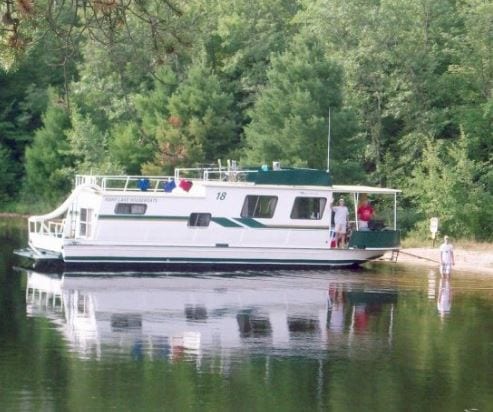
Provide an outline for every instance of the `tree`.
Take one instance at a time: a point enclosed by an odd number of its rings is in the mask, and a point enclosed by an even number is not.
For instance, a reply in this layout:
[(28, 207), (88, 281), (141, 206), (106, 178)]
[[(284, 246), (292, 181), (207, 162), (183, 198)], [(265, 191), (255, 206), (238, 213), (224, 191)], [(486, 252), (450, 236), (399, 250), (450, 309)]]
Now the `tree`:
[[(42, 126), (41, 116), (46, 110), (48, 99), (47, 87), (50, 85), (61, 93), (64, 89), (64, 72), (60, 62), (60, 53), (54, 46), (53, 38), (47, 37), (31, 48), (29, 52), (16, 67), (16, 70), (4, 71), (0, 69), (0, 144), (8, 148), (9, 156), (16, 174), (16, 180), (23, 180), (24, 168), (22, 164), (26, 147), (32, 142), (34, 132)], [(74, 65), (67, 65), (65, 74), (69, 77), (73, 76)]]
[(460, 102), (461, 96), (448, 71), (449, 65), (455, 63), (456, 59), (450, 39), (461, 27), (462, 23), (456, 12), (454, 3), (447, 0), (411, 2), (400, 0), (392, 0), (369, 2), (348, 2), (340, 0), (321, 0), (314, 3), (306, 3), (306, 11), (298, 17), (308, 25), (309, 29), (317, 34), (337, 61), (344, 67), (346, 75), (345, 91), (348, 104), (358, 110), (363, 134), (366, 141), (365, 169), (373, 174), (375, 181), (386, 185), (389, 178), (394, 178), (398, 168), (398, 174), (405, 178), (419, 159), (426, 142), (420, 139), (415, 141), (416, 136), (432, 138), (458, 138), (460, 125), (455, 121), (450, 107)]
[(63, 102), (51, 91), (51, 96), (47, 111), (43, 117), (43, 127), (36, 131), (32, 145), (26, 149), (26, 179), (24, 192), (29, 199), (38, 198), (50, 202), (55, 202), (70, 189), (74, 172), (74, 161), (66, 135), (67, 130), (70, 126), (69, 116)]
[(109, 155), (113, 166), (121, 169), (125, 173), (132, 175), (139, 175), (142, 171), (142, 165), (152, 162), (156, 152), (155, 145), (147, 139), (142, 138), (141, 131), (135, 122), (128, 122), (130, 123), (116, 125), (112, 130), (112, 139), (109, 144)]
[(352, 137), (356, 131), (349, 112), (341, 111), (342, 99), (342, 84), (343, 78), (340, 66), (326, 57), (324, 49), (318, 40), (311, 36), (301, 35), (295, 38), (289, 50), (272, 58), (272, 65), (267, 74), (268, 83), (261, 93), (251, 113), (252, 122), (246, 128), (246, 161), (255, 164), (269, 163), (279, 159), (284, 165), (326, 168), (327, 162), (327, 146), (329, 111), (332, 118), (332, 134), (334, 138), (331, 143), (335, 168), (334, 173), (342, 178), (347, 170), (343, 166), (345, 159), (355, 159), (359, 152), (353, 145)]
[(242, 109), (249, 109), (253, 104), (257, 93), (267, 80), (266, 73), (272, 54), (283, 52), (289, 44), (292, 38), (298, 32), (298, 26), (291, 21), (299, 9), (299, 2), (292, 0), (278, 0), (256, 1), (254, 8), (249, 0), (233, 1), (213, 1), (207, 11), (211, 16), (209, 24), (211, 35), (203, 38), (208, 64), (222, 77), (226, 79), (234, 91), (236, 104)]
[(70, 152), (73, 157), (75, 170), (80, 174), (114, 174), (120, 171), (118, 167), (112, 166), (109, 160), (108, 147), (108, 139), (107, 134), (101, 131), (94, 123), (89, 115), (84, 116), (80, 114), (76, 107), (73, 106), (71, 116), (71, 129), (66, 131), (67, 140), (70, 146)]
[(5, 147), (0, 144), (0, 202), (6, 202), (13, 199), (12, 198), (16, 195), (19, 190), (19, 180), (17, 171), (18, 165), (12, 159), (11, 153), (9, 149)]
[(491, 33), (491, 25), (493, 14), (493, 3), (476, 0), (468, 0), (458, 5), (458, 13), (464, 23), (464, 29), (453, 37), (457, 62), (449, 67), (450, 76), (455, 80), (454, 85), (462, 97), (461, 105), (457, 106), (454, 111), (456, 122), (460, 124), (469, 140), (469, 156), (480, 161), (485, 161), (492, 165), (491, 153), (493, 152), (493, 37)]
[(477, 177), (481, 175), (483, 166), (479, 163), (468, 158), (467, 138), (463, 133), (460, 139), (453, 143), (439, 141), (435, 143), (428, 142), (423, 154), (423, 160), (415, 170), (404, 188), (408, 196), (413, 199), (413, 205), (424, 219), (418, 225), (421, 231), (426, 232), (429, 217), (436, 216), (440, 218), (441, 231), (457, 237), (467, 237), (479, 240), (489, 240), (493, 231), (493, 212), (487, 207), (493, 200), (493, 196), (484, 183)]
[(195, 163), (211, 163), (222, 157), (228, 156), (232, 148), (239, 143), (237, 139), (235, 115), (232, 109), (232, 97), (224, 91), (221, 82), (215, 74), (201, 63), (197, 63), (188, 69), (187, 78), (180, 83), (168, 102), (167, 107), (168, 117), (158, 124), (155, 130), (155, 135), (158, 146), (158, 152), (154, 164), (167, 170), (178, 165), (189, 165)]
[(192, 26), (188, 20), (186, 3), (157, 0), (90, 0), (86, 1), (70, 0), (65, 1), (49, 0), (42, 0), (35, 2), (28, 0), (0, 0), (0, 13), (2, 17), (2, 29), (0, 33), (0, 64), (9, 69), (27, 53), (31, 47), (49, 34), (54, 34), (59, 40), (60, 48), (64, 51), (65, 61), (69, 61), (71, 56), (77, 49), (77, 44), (81, 39), (88, 38), (102, 44), (131, 44), (137, 36), (141, 45), (151, 51), (151, 55), (164, 55), (173, 53), (181, 47), (186, 47), (190, 42), (189, 38)]
[[(161, 161), (159, 156), (158, 139), (170, 116), (168, 106), (170, 98), (178, 86), (178, 80), (176, 75), (170, 67), (162, 66), (154, 74), (152, 87), (148, 90), (128, 96), (128, 100), (133, 108), (133, 119), (113, 126), (110, 132), (110, 141), (109, 146), (111, 159), (121, 166), (125, 172), (132, 174), (138, 174), (142, 172), (148, 174), (158, 174), (162, 172)], [(145, 172), (141, 169), (145, 165)]]

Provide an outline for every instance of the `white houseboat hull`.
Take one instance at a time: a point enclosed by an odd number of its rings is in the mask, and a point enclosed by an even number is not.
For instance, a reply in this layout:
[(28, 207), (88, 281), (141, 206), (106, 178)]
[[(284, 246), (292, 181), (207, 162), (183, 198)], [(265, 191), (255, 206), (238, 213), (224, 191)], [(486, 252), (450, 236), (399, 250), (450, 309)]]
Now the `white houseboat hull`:
[(114, 246), (82, 245), (65, 245), (63, 257), (64, 263), (71, 264), (101, 263), (108, 264), (139, 264), (162, 265), (169, 268), (195, 265), (220, 267), (243, 266), (257, 266), (279, 267), (294, 266), (299, 267), (330, 266), (345, 266), (357, 264), (381, 257), (386, 250), (348, 249), (305, 249), (238, 247), (232, 247), (168, 246), (148, 246), (122, 245)]

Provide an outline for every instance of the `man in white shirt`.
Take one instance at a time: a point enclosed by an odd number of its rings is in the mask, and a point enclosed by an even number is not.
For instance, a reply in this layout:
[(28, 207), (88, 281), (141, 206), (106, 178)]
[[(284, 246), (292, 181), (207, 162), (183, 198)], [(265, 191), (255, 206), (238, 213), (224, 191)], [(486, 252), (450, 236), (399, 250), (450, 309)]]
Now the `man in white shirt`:
[(334, 212), (334, 222), (336, 237), (336, 243), (337, 247), (345, 246), (348, 221), (349, 212), (347, 208), (344, 203), (344, 199), (340, 198), (337, 206), (333, 206), (332, 209)]
[(455, 265), (455, 260), (454, 256), (453, 247), (449, 242), (448, 236), (444, 236), (444, 243), (440, 247), (440, 270), (442, 275), (445, 276), (450, 275), (452, 265)]

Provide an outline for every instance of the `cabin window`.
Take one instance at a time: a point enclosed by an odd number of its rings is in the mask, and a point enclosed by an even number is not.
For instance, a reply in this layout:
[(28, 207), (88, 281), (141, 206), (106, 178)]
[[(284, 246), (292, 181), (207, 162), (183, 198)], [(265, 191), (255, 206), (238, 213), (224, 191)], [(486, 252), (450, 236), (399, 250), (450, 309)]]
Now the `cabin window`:
[(241, 213), (241, 217), (260, 218), (272, 218), (274, 214), (277, 203), (278, 198), (274, 196), (266, 196), (248, 195), (245, 199), (243, 207)]
[(92, 233), (92, 223), (93, 209), (81, 208), (80, 211), (80, 217), (79, 236), (84, 237), (90, 237)]
[(138, 204), (122, 203), (118, 203), (115, 207), (115, 214), (141, 215), (145, 214), (147, 208), (147, 204)]
[(322, 219), (323, 214), (326, 204), (326, 198), (312, 197), (297, 197), (294, 202), (294, 204), (291, 213), (291, 219), (299, 219), (318, 220)]
[(188, 222), (188, 226), (193, 227), (205, 227), (209, 226), (211, 219), (211, 214), (209, 213), (191, 213)]

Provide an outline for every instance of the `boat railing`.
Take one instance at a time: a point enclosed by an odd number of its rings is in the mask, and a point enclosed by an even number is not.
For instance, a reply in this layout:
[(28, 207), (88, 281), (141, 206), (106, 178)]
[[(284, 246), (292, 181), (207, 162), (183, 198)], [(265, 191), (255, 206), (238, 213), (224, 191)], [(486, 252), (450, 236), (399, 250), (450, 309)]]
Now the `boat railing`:
[(178, 185), (180, 181), (184, 180), (197, 181), (228, 181), (232, 182), (239, 181), (245, 181), (248, 173), (257, 172), (253, 170), (246, 170), (203, 168), (176, 168), (173, 176), (142, 176), (130, 175), (126, 176), (96, 175), (77, 175), (75, 179), (75, 186), (77, 187), (85, 184), (96, 185), (100, 187), (105, 191), (146, 191), (153, 192), (162, 191), (166, 184), (173, 181)]
[(179, 180), (185, 178), (192, 180), (215, 181), (245, 181), (248, 174), (257, 172), (257, 170), (241, 170), (234, 168), (177, 168), (175, 171), (175, 180)]
[(40, 235), (44, 235), (51, 236), (59, 238), (63, 237), (65, 219), (51, 220), (41, 220), (29, 219), (29, 233), (35, 233)]
[(174, 180), (174, 176), (115, 176), (77, 175), (75, 181), (75, 186), (77, 187), (84, 184), (91, 184), (99, 186), (102, 190), (107, 191), (155, 191), (162, 190), (163, 184), (169, 181)]

